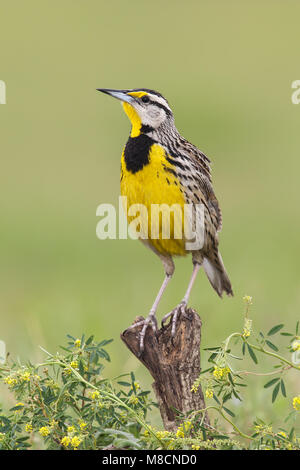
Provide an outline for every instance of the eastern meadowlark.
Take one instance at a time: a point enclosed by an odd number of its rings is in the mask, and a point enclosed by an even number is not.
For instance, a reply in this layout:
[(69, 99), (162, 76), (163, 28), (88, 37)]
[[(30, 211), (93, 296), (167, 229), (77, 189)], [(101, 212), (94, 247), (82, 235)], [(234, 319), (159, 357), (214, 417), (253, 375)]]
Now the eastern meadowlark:
[[(158, 218), (158, 236), (151, 236), (152, 232), (145, 237), (141, 237), (141, 241), (155, 252), (162, 261), (165, 272), (164, 280), (147, 318), (132, 327), (142, 325), (140, 336), (140, 352), (144, 350), (144, 339), (149, 324), (157, 332), (156, 312), (162, 296), (174, 272), (173, 256), (182, 256), (192, 253), (193, 272), (186, 292), (181, 302), (162, 319), (163, 325), (167, 318), (172, 317), (172, 336), (174, 337), (178, 315), (185, 310), (198, 270), (202, 266), (212, 286), (221, 298), (224, 290), (227, 295), (233, 295), (231, 284), (218, 249), (218, 234), (222, 226), (222, 216), (218, 201), (213, 191), (210, 169), (210, 160), (195, 146), (182, 137), (176, 128), (172, 111), (166, 99), (158, 92), (144, 88), (127, 90), (97, 89), (102, 92), (121, 100), (124, 110), (131, 122), (131, 133), (121, 157), (121, 195), (127, 196), (128, 206), (135, 204), (143, 204), (148, 210), (149, 216), (144, 225), (144, 230), (151, 227), (151, 206), (156, 205), (165, 205), (175, 207), (170, 223), (170, 236), (166, 238), (162, 236), (162, 218)], [(203, 207), (203, 216), (204, 236), (201, 248), (194, 250), (187, 249), (185, 237), (175, 237), (176, 225), (184, 224), (182, 214), (185, 204)], [(127, 214), (128, 221), (133, 218)], [(194, 221), (191, 226), (196, 227)]]

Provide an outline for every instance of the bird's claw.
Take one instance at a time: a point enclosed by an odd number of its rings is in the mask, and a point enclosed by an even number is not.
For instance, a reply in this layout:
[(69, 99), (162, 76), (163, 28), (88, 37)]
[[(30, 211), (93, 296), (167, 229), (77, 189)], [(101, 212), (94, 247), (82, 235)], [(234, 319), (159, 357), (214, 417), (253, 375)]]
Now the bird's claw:
[(182, 301), (181, 303), (177, 305), (174, 309), (163, 317), (162, 321), (162, 325), (163, 329), (165, 327), (165, 323), (168, 318), (171, 317), (171, 325), (172, 323), (171, 332), (171, 336), (172, 344), (174, 345), (173, 341), (175, 336), (176, 329), (176, 325), (179, 314), (184, 314), (187, 305), (186, 302)]
[(150, 313), (146, 319), (137, 322), (132, 325), (128, 328), (126, 329), (131, 329), (135, 328), (139, 326), (143, 326), (140, 332), (139, 333), (139, 352), (138, 356), (141, 356), (144, 350), (144, 341), (146, 333), (146, 331), (149, 325), (151, 326), (153, 331), (156, 335), (158, 328), (157, 320), (155, 314)]

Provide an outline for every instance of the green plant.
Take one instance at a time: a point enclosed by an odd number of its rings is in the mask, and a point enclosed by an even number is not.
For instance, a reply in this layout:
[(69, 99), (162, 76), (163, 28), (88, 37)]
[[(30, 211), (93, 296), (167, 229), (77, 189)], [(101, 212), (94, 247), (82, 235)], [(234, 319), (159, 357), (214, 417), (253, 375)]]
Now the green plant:
[[(248, 375), (274, 377), (264, 384), (264, 392), (273, 387), (270, 400), (274, 403), (280, 393), (287, 398), (287, 393), (285, 381), (286, 374), (291, 370), (295, 370), (300, 374), (300, 360), (290, 360), (280, 353), (279, 348), (274, 342), (273, 337), (280, 332), (282, 336), (288, 338), (289, 344), (285, 347), (292, 357), (300, 350), (299, 321), (297, 323), (294, 333), (282, 332), (284, 325), (280, 324), (273, 326), (265, 335), (261, 332), (254, 336), (252, 330), (252, 321), (249, 317), (249, 309), (252, 304), (251, 296), (245, 296), (246, 308), (243, 331), (232, 333), (219, 347), (207, 348), (210, 354), (208, 361), (214, 365), (202, 372), (194, 384), (192, 390), (196, 392), (200, 384), (205, 390), (206, 399), (213, 399), (215, 403), (202, 410), (197, 410), (191, 414), (194, 420), (202, 416), (200, 423), (203, 430), (204, 413), (210, 410), (214, 410), (222, 418), (231, 425), (235, 438), (242, 438), (243, 448), (266, 449), (300, 449), (300, 439), (296, 435), (294, 426), (287, 429), (288, 421), (296, 420), (300, 407), (300, 396), (294, 397), (292, 401), (292, 410), (284, 420), (283, 425), (277, 432), (273, 431), (271, 424), (267, 424), (260, 419), (256, 418), (250, 427), (253, 433), (248, 434), (239, 429), (234, 422), (235, 415), (232, 410), (228, 408), (228, 404), (232, 398), (242, 401), (242, 389), (247, 386), (245, 379)], [(259, 362), (258, 353), (272, 358), (275, 362), (272, 371), (268, 373), (239, 370), (232, 366), (234, 361), (242, 360), (247, 354), (256, 366)], [(235, 348), (240, 347), (241, 357), (232, 352), (232, 341)], [(229, 440), (228, 435), (222, 437)]]
[[(9, 361), (0, 366), (1, 379), (14, 395), (17, 403), (8, 413), (0, 415), (0, 449), (13, 449), (40, 448), (43, 440), (46, 449), (103, 449), (111, 445), (116, 448), (137, 449), (225, 449), (300, 449), (300, 440), (294, 423), (300, 412), (300, 396), (288, 397), (286, 375), (293, 370), (300, 374), (300, 349), (299, 321), (293, 333), (283, 331), (284, 324), (275, 325), (266, 333), (253, 334), (249, 310), (252, 303), (251, 297), (245, 295), (246, 309), (243, 329), (228, 336), (220, 346), (207, 349), (211, 366), (202, 372), (193, 385), (192, 391), (196, 393), (200, 384), (209, 403), (204, 409), (192, 411), (185, 416), (178, 413), (178, 426), (174, 432), (152, 428), (148, 422), (148, 411), (157, 405), (150, 400), (149, 391), (143, 391), (132, 373), (117, 377), (112, 380), (103, 377), (104, 362), (111, 360), (105, 348), (110, 341), (95, 342), (93, 337), (77, 339), (68, 335), (69, 341), (60, 354), (53, 355), (44, 350), (47, 356), (44, 363), (37, 365), (28, 364), (24, 366), (18, 363)], [(274, 431), (272, 424), (254, 417), (246, 432), (236, 425), (235, 414), (229, 404), (231, 400), (243, 401), (243, 391), (247, 385), (246, 380), (249, 376), (266, 376), (266, 381), (262, 390), (274, 404), (280, 394), (290, 402), (291, 411)], [(257, 366), (261, 354), (275, 361), (271, 372), (256, 372), (234, 367), (235, 360), (241, 365), (247, 355)], [(274, 339), (278, 334), (289, 342), (285, 347), (292, 359), (287, 359)], [(214, 420), (208, 426), (204, 421), (206, 412), (214, 414)]]
[(46, 351), (47, 357), (43, 364), (36, 365), (30, 364), (22, 365), (16, 362), (10, 362), (1, 366), (1, 378), (15, 396), (17, 402), (7, 415), (0, 415), (0, 449), (24, 449), (32, 446), (37, 448), (42, 444), (36, 441), (43, 440), (47, 449), (101, 449), (109, 445), (137, 449), (141, 448), (140, 432), (142, 428), (149, 429), (145, 421), (147, 412), (153, 405), (149, 397), (149, 391), (142, 391), (133, 373), (124, 375), (111, 380), (102, 377), (105, 361), (111, 361), (105, 348), (111, 341), (94, 342), (93, 337), (77, 339), (68, 334), (69, 341), (67, 347), (62, 347), (63, 354), (52, 355)]

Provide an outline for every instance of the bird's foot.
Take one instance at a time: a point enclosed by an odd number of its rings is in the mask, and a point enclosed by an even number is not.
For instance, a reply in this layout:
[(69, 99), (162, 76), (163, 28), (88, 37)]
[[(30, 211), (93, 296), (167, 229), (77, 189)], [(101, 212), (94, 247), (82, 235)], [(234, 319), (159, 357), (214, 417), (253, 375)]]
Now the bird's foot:
[(143, 354), (144, 348), (144, 341), (146, 333), (146, 331), (149, 325), (151, 326), (154, 333), (156, 334), (158, 329), (158, 326), (156, 317), (155, 313), (150, 312), (150, 313), (146, 319), (137, 322), (127, 328), (127, 330), (136, 328), (137, 327), (142, 326), (142, 328), (139, 334), (139, 355)]
[(162, 321), (162, 325), (163, 329), (165, 327), (165, 323), (168, 318), (171, 317), (171, 325), (172, 325), (171, 330), (171, 334), (172, 340), (175, 336), (176, 329), (176, 325), (178, 318), (179, 314), (184, 314), (185, 310), (186, 310), (187, 304), (185, 301), (182, 301), (170, 312), (163, 317)]

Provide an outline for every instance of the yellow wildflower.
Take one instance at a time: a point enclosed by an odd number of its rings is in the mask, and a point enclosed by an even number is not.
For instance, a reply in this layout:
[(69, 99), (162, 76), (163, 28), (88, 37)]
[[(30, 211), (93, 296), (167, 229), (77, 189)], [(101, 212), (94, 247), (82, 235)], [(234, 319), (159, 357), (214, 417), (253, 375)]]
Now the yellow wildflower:
[[(25, 406), (24, 403), (20, 402), (19, 402), (14, 406), (23, 407)], [(22, 410), (19, 409), (14, 411), (16, 412), (14, 413), (18, 413)]]
[(243, 299), (248, 305), (252, 305), (252, 296), (246, 295), (243, 297)]
[(180, 438), (184, 438), (184, 432), (183, 427), (184, 426), (180, 425), (177, 430), (176, 435), (176, 437)]
[(264, 435), (265, 434), (271, 434), (272, 432), (272, 426), (270, 426), (262, 424), (259, 424), (255, 426), (254, 429), (256, 432)]
[(40, 434), (45, 437), (49, 435), (50, 434), (50, 430), (48, 426), (44, 426), (40, 428), (39, 431)]
[(33, 431), (33, 427), (32, 424), (28, 423), (25, 425), (25, 431), (29, 433), (31, 433)]
[(71, 362), (70, 365), (73, 369), (77, 369), (78, 367), (78, 361), (75, 360)]
[(192, 445), (192, 449), (195, 450), (200, 450), (200, 446), (198, 445)]
[(87, 425), (87, 423), (82, 420), (79, 421), (79, 426), (81, 430), (84, 430)]
[(139, 382), (134, 382), (134, 388), (133, 389), (133, 385), (131, 388), (132, 390), (135, 388), (136, 391), (140, 389), (140, 385)]
[(206, 398), (210, 398), (209, 399), (213, 398), (213, 389), (211, 388), (207, 388), (205, 392), (205, 393)]
[(168, 437), (170, 434), (170, 432), (165, 430), (163, 431), (158, 431), (156, 432), (156, 436), (160, 439)]
[(74, 343), (75, 347), (80, 348), (81, 346), (81, 340), (80, 339), (76, 339)]
[(73, 434), (71, 433), (75, 432), (75, 427), (73, 426), (68, 426), (67, 429), (68, 434)]
[(74, 436), (71, 440), (71, 446), (75, 449), (73, 450), (77, 449), (77, 448), (80, 444), (82, 442), (82, 438), (81, 440), (78, 436)]
[(229, 373), (231, 372), (229, 367), (220, 368), (220, 367), (215, 366), (213, 373), (213, 376), (217, 379), (222, 379), (223, 377), (226, 378), (228, 374)]
[(195, 381), (192, 386), (191, 391), (192, 392), (196, 393), (197, 392), (200, 385), (201, 380), (199, 376)]
[(134, 404), (134, 405), (138, 404), (139, 400), (138, 397), (137, 397), (133, 395), (131, 395), (130, 399), (129, 397), (129, 402), (130, 404)]
[(100, 396), (100, 395), (99, 391), (95, 390), (97, 391), (94, 391), (90, 393), (90, 397), (94, 400), (98, 399)]
[(243, 332), (243, 337), (246, 338), (250, 336), (252, 329), (252, 320), (248, 318), (245, 318)]
[(183, 427), (185, 431), (188, 431), (193, 428), (192, 422), (190, 421), (186, 421), (183, 423)]
[(61, 443), (65, 448), (68, 447), (71, 441), (70, 437), (66, 436), (64, 436), (61, 441)]
[(299, 340), (295, 340), (292, 344), (292, 347), (293, 351), (299, 351), (300, 349), (300, 342)]
[(300, 395), (299, 395), (293, 398), (293, 408), (298, 411), (300, 411)]
[(7, 385), (13, 386), (17, 384), (18, 382), (18, 381), (15, 377), (11, 376), (9, 376), (4, 379), (4, 383), (9, 384)]
[(21, 374), (21, 379), (24, 381), (28, 381), (26, 382), (30, 381), (30, 375), (31, 375), (29, 371), (26, 371)]
[(287, 438), (287, 434), (285, 432), (281, 431), (282, 432), (278, 432), (278, 435), (283, 437), (286, 438)]
[[(149, 436), (150, 434), (149, 430), (147, 429), (146, 428), (143, 434), (145, 437)], [(150, 425), (148, 425), (148, 428), (153, 431), (155, 431), (155, 429)]]
[(125, 421), (127, 417), (126, 413), (122, 411), (121, 413), (120, 411), (119, 417), (121, 421)]
[(185, 432), (188, 432), (193, 426), (191, 421), (185, 421), (184, 423), (179, 426), (176, 433), (176, 437), (180, 438), (184, 438), (185, 434)]

